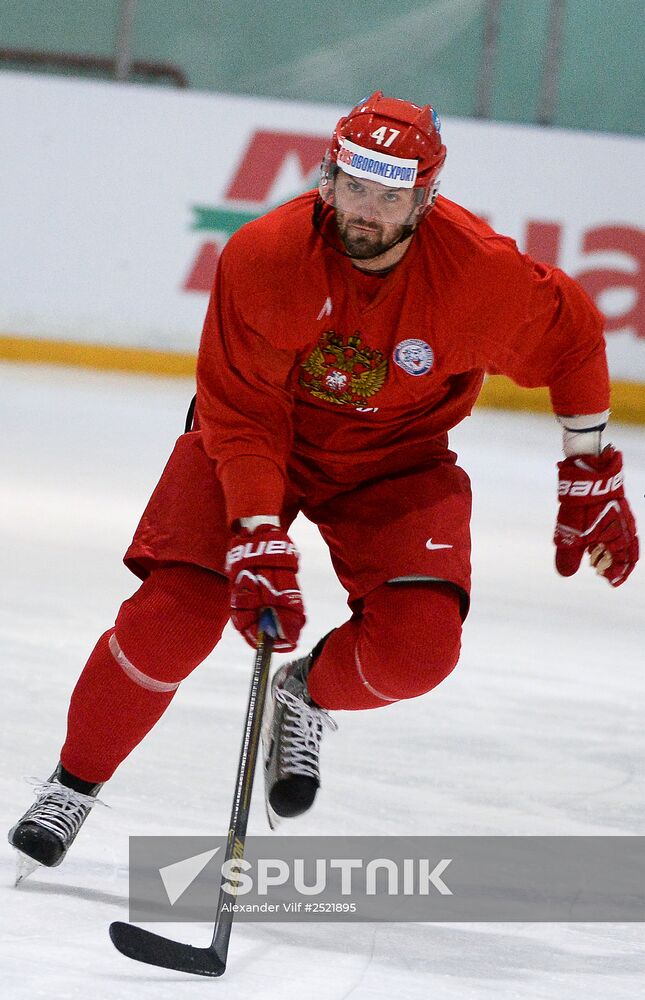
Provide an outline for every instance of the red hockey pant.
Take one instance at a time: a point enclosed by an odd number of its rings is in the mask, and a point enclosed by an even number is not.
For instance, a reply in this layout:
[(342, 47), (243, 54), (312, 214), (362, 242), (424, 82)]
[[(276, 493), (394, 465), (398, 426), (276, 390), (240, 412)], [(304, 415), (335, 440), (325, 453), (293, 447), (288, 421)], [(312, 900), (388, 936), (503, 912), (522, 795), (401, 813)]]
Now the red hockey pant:
[[(207, 657), (219, 640), (229, 616), (229, 589), (225, 578), (195, 566), (180, 564), (154, 569), (135, 594), (121, 606), (114, 628), (101, 636), (74, 689), (69, 710), (67, 738), (60, 754), (63, 767), (85, 781), (105, 782), (163, 714), (182, 680)], [(461, 624), (458, 592), (448, 584), (418, 584), (381, 585), (365, 597), (361, 611), (331, 633), (309, 676), (309, 692), (316, 703), (325, 708), (350, 710), (374, 708), (421, 695), (436, 686), (454, 668), (459, 655)]]

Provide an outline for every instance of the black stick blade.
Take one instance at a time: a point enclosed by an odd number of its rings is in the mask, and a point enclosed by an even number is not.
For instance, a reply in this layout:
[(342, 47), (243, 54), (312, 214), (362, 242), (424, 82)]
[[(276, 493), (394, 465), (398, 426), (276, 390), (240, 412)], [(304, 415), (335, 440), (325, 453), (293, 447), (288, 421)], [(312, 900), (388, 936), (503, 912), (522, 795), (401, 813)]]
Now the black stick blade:
[(125, 922), (112, 922), (109, 928), (110, 937), (117, 950), (129, 958), (159, 967), (166, 968), (197, 975), (213, 977), (220, 977), (225, 971), (226, 965), (212, 948), (197, 948), (185, 943), (177, 942)]

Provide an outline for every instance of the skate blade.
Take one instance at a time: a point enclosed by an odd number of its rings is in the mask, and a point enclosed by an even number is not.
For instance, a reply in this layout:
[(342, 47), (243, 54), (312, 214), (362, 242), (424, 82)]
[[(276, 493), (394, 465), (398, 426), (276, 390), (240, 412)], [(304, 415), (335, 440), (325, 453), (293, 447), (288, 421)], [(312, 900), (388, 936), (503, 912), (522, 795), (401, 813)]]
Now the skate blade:
[(17, 886), (37, 870), (41, 867), (40, 863), (16, 849), (16, 870), (14, 886)]
[(270, 804), (268, 796), (265, 789), (265, 807), (268, 824), (272, 831), (276, 830), (280, 824), (281, 818), (273, 809)]
[(263, 765), (263, 774), (264, 796), (266, 814), (268, 825), (272, 831), (276, 829), (280, 822), (280, 818), (274, 811), (271, 806), (269, 801), (266, 777), (267, 748), (270, 744), (270, 737), (271, 723), (274, 706), (273, 692), (270, 686), (266, 700), (264, 712), (263, 723), (261, 731), (261, 738)]

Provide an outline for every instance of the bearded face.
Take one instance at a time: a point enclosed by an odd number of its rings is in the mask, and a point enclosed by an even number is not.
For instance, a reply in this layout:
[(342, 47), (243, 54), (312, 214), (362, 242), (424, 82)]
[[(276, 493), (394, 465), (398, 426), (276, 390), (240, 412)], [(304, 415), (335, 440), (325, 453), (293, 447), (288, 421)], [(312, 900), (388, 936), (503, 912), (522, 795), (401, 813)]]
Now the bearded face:
[(349, 255), (356, 260), (366, 260), (382, 254), (412, 233), (416, 220), (417, 199), (414, 189), (393, 188), (371, 181), (355, 178), (339, 170), (335, 178), (334, 199), (338, 232)]

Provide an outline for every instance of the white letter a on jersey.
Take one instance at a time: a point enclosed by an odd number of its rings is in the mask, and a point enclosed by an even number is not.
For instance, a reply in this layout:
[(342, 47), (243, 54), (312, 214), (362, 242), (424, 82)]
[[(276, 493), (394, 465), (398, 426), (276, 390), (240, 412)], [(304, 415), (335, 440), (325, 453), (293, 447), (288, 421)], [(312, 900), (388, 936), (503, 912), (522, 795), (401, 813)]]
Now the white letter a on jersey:
[(330, 316), (332, 312), (332, 303), (331, 299), (328, 295), (317, 317), (317, 320), (321, 320), (326, 316)]

